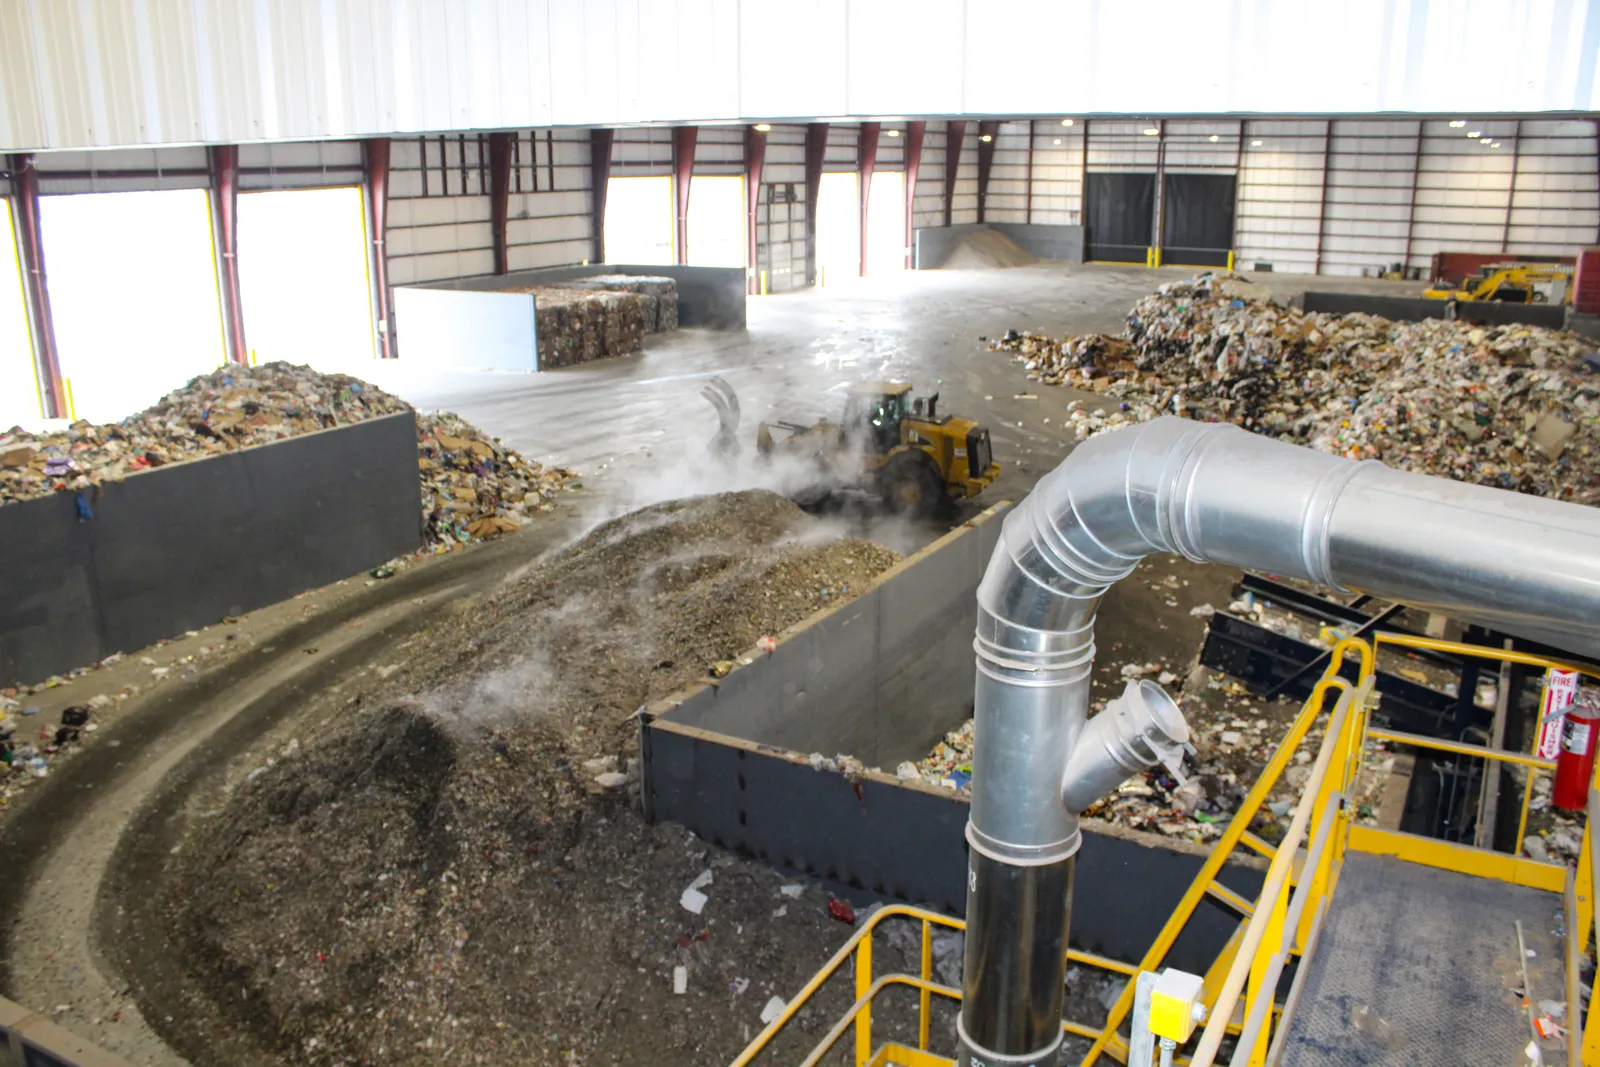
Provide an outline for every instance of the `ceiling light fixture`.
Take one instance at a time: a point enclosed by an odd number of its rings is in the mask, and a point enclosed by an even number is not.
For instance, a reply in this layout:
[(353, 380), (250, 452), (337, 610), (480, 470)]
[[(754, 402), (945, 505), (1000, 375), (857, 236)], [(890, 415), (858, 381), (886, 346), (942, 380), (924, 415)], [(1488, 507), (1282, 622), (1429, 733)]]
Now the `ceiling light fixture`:
[(1145, 136), (1157, 136), (1160, 132), (1158, 128), (1154, 127), (1147, 127), (1142, 131)]
[(1062, 144), (1062, 138), (1055, 138), (1053, 142), (1056, 146)]
[(1217, 143), (1219, 140), (1219, 135), (1214, 134), (1209, 136), (1209, 141), (1212, 143)]
[(898, 137), (901, 135), (901, 131), (894, 129), (886, 131), (888, 137)]
[(1260, 140), (1253, 140), (1250, 142), (1252, 147), (1260, 147), (1264, 143)]
[(759, 132), (770, 132), (771, 128), (772, 128), (770, 124), (762, 123), (754, 125), (754, 129)]
[(1061, 124), (1066, 127), (1070, 127), (1074, 125), (1074, 120), (1071, 118), (1066, 118), (1062, 120)]
[(985, 134), (980, 136), (980, 141), (985, 142), (991, 142), (993, 139), (992, 135)]
[(1466, 126), (1466, 120), (1459, 120), (1453, 120), (1448, 123), (1451, 128), (1462, 128)]
[(1470, 138), (1480, 138), (1482, 135), (1482, 131), (1469, 131), (1466, 135)]

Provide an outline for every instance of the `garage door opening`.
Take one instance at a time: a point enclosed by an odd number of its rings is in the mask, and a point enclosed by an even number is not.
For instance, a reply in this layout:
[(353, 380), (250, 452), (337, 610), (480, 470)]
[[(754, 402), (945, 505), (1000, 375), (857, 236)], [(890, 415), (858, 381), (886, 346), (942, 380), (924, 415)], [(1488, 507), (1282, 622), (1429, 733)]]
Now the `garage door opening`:
[(0, 434), (16, 425), (35, 429), (43, 417), (38, 386), (35, 376), (29, 329), (9, 200), (0, 197)]
[(874, 172), (869, 189), (867, 249), (867, 275), (873, 277), (904, 271), (906, 255), (904, 188), (904, 175), (900, 172)]
[(376, 354), (368, 271), (364, 209), (359, 187), (249, 193), (238, 196), (238, 234), (240, 284), (246, 342), (257, 364), (277, 360), (309, 364), (318, 370), (356, 374), (369, 371)]
[(605, 256), (607, 262), (619, 264), (670, 265), (674, 263), (673, 245), (675, 222), (671, 177), (611, 177), (607, 186), (604, 225)]
[(860, 228), (857, 175), (852, 172), (832, 172), (822, 174), (818, 189), (816, 237), (817, 247), (817, 261), (823, 285), (841, 284), (860, 275)]
[(745, 214), (743, 178), (738, 176), (695, 176), (691, 182), (688, 218), (688, 264), (694, 266), (739, 268), (745, 266)]
[(54, 325), (63, 376), (70, 381), (76, 416), (98, 422), (115, 421), (149, 406), (196, 375), (214, 370), (225, 360), (207, 193), (202, 190), (51, 195), (41, 198), (40, 221)]

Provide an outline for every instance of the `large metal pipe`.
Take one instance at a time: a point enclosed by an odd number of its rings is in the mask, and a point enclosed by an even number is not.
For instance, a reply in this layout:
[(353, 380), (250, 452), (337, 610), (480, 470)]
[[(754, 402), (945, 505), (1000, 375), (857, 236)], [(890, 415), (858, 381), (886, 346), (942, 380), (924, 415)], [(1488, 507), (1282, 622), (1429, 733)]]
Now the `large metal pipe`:
[(977, 1067), (1057, 1062), (1073, 857), (1080, 843), (1077, 813), (1138, 765), (1166, 758), (1185, 739), (1181, 716), (1152, 696), (1130, 712), (1127, 699), (1086, 725), (1096, 607), (1103, 592), (1153, 551), (1267, 571), (1468, 617), (1580, 652), (1600, 652), (1600, 510), (1356, 462), (1246, 433), (1235, 426), (1163, 418), (1084, 442), (1008, 517), (978, 593), (975, 729), (963, 1008), (960, 1021), (961, 1063)]

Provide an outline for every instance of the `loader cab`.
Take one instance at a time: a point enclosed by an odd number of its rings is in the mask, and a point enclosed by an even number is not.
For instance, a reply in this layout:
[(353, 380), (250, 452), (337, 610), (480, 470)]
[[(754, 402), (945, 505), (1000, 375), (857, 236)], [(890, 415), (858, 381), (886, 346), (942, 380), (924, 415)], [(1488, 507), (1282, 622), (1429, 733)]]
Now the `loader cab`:
[(922, 411), (922, 401), (913, 404), (910, 395), (912, 387), (909, 383), (879, 382), (865, 382), (852, 385), (848, 391), (842, 425), (847, 435), (858, 436), (868, 450), (879, 453), (887, 452), (901, 444), (903, 439), (902, 420)]

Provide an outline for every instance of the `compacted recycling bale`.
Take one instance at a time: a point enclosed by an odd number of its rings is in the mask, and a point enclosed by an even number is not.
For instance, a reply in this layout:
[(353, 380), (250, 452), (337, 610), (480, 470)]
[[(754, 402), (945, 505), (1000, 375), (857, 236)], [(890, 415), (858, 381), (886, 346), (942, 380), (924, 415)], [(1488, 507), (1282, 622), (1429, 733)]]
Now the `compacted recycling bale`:
[(585, 277), (557, 283), (560, 287), (637, 294), (642, 299), (646, 332), (663, 332), (677, 329), (678, 323), (676, 281), (670, 277), (606, 274)]

